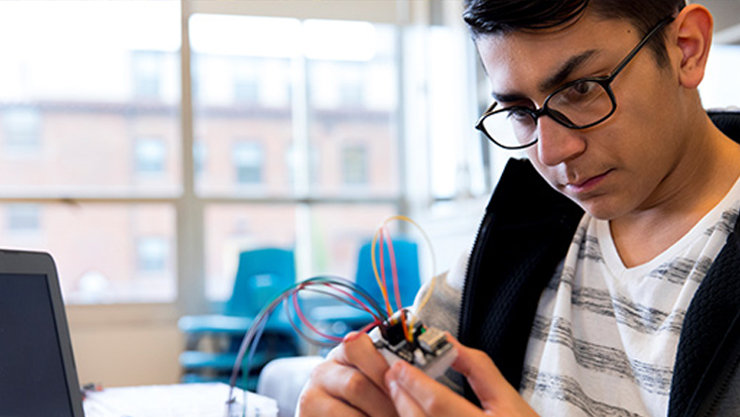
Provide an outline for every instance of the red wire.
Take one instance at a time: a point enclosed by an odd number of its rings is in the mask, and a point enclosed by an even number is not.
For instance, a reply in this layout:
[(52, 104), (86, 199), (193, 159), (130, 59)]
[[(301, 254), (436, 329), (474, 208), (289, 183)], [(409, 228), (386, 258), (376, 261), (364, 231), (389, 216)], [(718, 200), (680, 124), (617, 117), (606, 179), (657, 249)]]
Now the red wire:
[(380, 321), (377, 315), (373, 313), (367, 305), (357, 298), (350, 293), (341, 289), (341, 288), (335, 286), (331, 283), (321, 283), (324, 285), (348, 297), (356, 303), (360, 307), (367, 312), (377, 321)]
[(359, 330), (359, 332), (364, 333), (365, 333), (374, 327), (382, 323), (380, 320), (377, 320), (373, 322), (366, 325), (366, 326)]
[[(301, 321), (309, 328), (314, 332), (319, 335), (329, 340), (336, 342), (340, 342), (343, 340), (342, 338), (326, 334), (325, 334), (314, 327), (310, 322), (304, 315), (298, 303), (296, 295), (298, 289), (292, 292), (293, 304), (295, 309)], [(299, 289), (304, 287), (302, 285)]]
[[(385, 227), (383, 226), (380, 231), (379, 242), (380, 255), (380, 259), (381, 279), (383, 287), (381, 290), (386, 298), (386, 303), (388, 303), (388, 307), (390, 308), (389, 300), (387, 298), (387, 285), (385, 277), (384, 250), (384, 233)], [(389, 315), (392, 313), (389, 309)]]
[(392, 275), (394, 284), (394, 289), (397, 307), (397, 310), (399, 310), (403, 307), (401, 303), (401, 298), (399, 284), (397, 266), (392, 241), (388, 232), (384, 227), (383, 232), (388, 234), (387, 242), (390, 258)]

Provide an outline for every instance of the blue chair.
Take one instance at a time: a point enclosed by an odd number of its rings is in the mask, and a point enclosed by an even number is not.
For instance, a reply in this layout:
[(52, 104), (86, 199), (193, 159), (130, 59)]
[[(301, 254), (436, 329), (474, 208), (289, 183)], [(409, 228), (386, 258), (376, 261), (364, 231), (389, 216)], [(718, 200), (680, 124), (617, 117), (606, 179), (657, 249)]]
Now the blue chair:
[[(262, 308), (295, 282), (295, 263), (293, 250), (274, 248), (265, 248), (242, 252), (239, 257), (238, 268), (231, 297), (225, 304), (223, 314), (184, 316), (178, 321), (178, 327), (186, 336), (186, 349), (179, 357), (179, 362), (183, 370), (183, 382), (227, 381), (235, 362), (237, 353), (243, 337)], [(251, 377), (246, 388), (253, 390), (257, 375), (262, 366), (270, 360), (279, 357), (299, 355), (299, 347), (297, 337), (281, 307), (269, 318), (249, 371)], [(211, 345), (206, 347), (206, 339), (210, 339)]]
[[(418, 254), (418, 245), (413, 241), (398, 237), (392, 239), (402, 306), (407, 307), (413, 304), (414, 298), (421, 285), (420, 278)], [(341, 335), (351, 330), (358, 330), (373, 321), (372, 316), (365, 312), (345, 305), (324, 305), (315, 307), (310, 311), (311, 319), (332, 333)], [(385, 309), (385, 304), (372, 267), (371, 252), (372, 241), (366, 241), (359, 250), (355, 283), (366, 291)], [(385, 244), (384, 260), (387, 289), (392, 308), (396, 308), (395, 296), (389, 251)], [(380, 274), (379, 262), (380, 258), (379, 242), (376, 242), (376, 263), (378, 263), (378, 273)]]

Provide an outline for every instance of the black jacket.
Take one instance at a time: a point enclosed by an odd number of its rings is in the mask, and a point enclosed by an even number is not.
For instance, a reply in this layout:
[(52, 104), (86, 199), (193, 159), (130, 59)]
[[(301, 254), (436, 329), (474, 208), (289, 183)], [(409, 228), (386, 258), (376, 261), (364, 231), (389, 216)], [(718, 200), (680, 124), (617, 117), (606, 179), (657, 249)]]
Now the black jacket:
[[(460, 320), (459, 339), (464, 344), (487, 352), (510, 383), (519, 389), (525, 352), (540, 296), (558, 265), (565, 255), (583, 212), (577, 205), (550, 187), (526, 160), (510, 160), (488, 205), (469, 262), (463, 294)], [(691, 302), (681, 331), (670, 394), (668, 416), (740, 415), (740, 222), (738, 222), (701, 284)], [(740, 113), (710, 113), (715, 123), (729, 136), (740, 142)], [(473, 392), (466, 386), (466, 396), (475, 402)]]

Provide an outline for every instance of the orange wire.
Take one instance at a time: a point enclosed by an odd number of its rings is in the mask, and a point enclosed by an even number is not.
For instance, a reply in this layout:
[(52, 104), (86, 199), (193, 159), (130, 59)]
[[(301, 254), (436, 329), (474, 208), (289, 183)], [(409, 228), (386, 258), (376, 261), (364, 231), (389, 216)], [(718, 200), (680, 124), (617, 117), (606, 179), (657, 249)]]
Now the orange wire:
[(381, 227), (380, 232), (379, 240), (380, 258), (380, 264), (382, 285), (381, 287), (388, 312), (389, 316), (393, 315), (392, 311), (392, 307), (387, 292), (387, 282), (385, 276), (384, 253), (384, 231), (385, 227)]
[[(401, 311), (402, 308), (398, 276), (396, 260), (391, 237), (390, 234), (385, 226), (383, 226), (381, 232), (381, 242), (383, 234), (386, 234), (387, 243), (391, 265), (391, 269), (393, 278), (397, 310)], [(406, 323), (405, 312), (401, 312), (401, 323), (405, 338), (408, 342), (412, 342), (410, 331)], [(382, 251), (381, 253), (381, 259), (382, 257)], [(385, 277), (384, 282), (385, 284)]]

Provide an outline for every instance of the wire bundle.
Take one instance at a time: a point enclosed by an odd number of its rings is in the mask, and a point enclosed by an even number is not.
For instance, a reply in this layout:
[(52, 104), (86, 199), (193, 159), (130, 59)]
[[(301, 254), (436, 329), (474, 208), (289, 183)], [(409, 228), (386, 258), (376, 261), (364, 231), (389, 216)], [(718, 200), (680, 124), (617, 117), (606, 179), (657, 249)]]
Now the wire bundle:
[[(281, 304), (292, 327), (298, 335), (313, 344), (324, 347), (329, 347), (341, 342), (343, 338), (323, 332), (314, 326), (302, 311), (297, 293), (310, 292), (323, 295), (354, 308), (371, 314), (372, 321), (359, 331), (366, 332), (378, 325), (387, 321), (394, 313), (388, 293), (384, 257), (384, 246), (387, 246), (395, 296), (396, 310), (402, 309), (395, 255), (387, 224), (394, 219), (413, 224), (421, 233), (430, 249), (432, 264), (432, 272), (436, 275), (434, 254), (431, 248), (431, 242), (421, 227), (406, 216), (392, 216), (382, 223), (373, 237), (371, 249), (371, 258), (374, 275), (381, 291), (385, 309), (363, 288), (344, 278), (333, 276), (318, 276), (296, 283), (277, 296), (260, 311), (242, 340), (231, 375), (230, 382), (229, 398), (227, 402), (227, 416), (232, 416), (232, 405), (236, 402), (232, 391), (236, 384), (239, 371), (246, 354), (245, 380), (258, 344), (269, 318)], [(413, 318), (406, 324), (406, 314), (400, 314), (405, 338), (410, 342), (412, 337)], [(300, 321), (313, 335), (306, 332), (299, 327), (290, 313), (291, 306)], [(421, 310), (428, 300), (433, 290), (430, 286), (424, 299), (420, 302), (417, 312)], [(380, 254), (380, 274), (376, 264), (375, 247), (379, 242)], [(241, 416), (247, 417), (246, 391), (244, 391)]]

